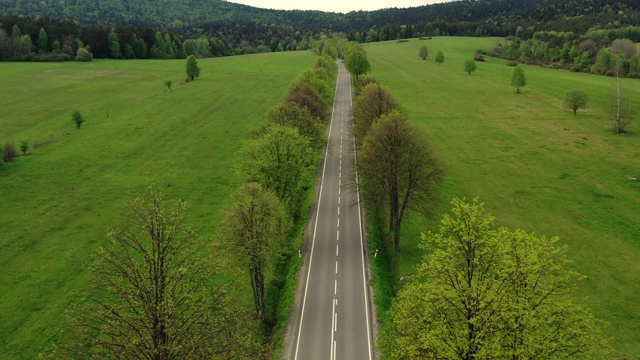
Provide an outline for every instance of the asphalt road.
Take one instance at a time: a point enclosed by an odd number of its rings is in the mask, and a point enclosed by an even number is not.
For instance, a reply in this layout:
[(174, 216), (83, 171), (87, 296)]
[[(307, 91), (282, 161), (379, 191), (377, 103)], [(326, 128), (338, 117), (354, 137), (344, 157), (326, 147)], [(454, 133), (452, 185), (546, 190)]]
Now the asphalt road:
[(289, 356), (296, 360), (373, 359), (373, 337), (371, 323), (371, 310), (367, 281), (368, 277), (361, 211), (357, 192), (349, 183), (349, 172), (355, 158), (354, 141), (348, 129), (351, 121), (352, 103), (350, 76), (340, 61), (332, 117), (328, 132), (329, 144), (325, 157), (319, 191), (315, 204), (315, 216), (312, 220), (311, 244), (308, 240), (302, 252), (304, 260), (301, 304), (297, 305), (298, 313), (294, 343)]

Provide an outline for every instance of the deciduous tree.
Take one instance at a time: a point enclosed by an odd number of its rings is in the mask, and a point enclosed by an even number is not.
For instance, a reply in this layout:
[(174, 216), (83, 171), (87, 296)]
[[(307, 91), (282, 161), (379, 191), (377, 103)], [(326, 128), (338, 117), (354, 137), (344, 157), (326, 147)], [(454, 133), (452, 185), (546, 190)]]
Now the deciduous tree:
[(257, 139), (248, 143), (243, 149), (243, 160), (240, 165), (240, 176), (243, 182), (258, 182), (266, 189), (274, 192), (289, 212), (290, 216), (295, 219), (299, 216), (302, 203), (304, 199), (304, 192), (315, 172), (316, 155), (310, 145), (308, 138), (300, 134), (298, 129), (286, 126), (271, 126)]
[(40, 28), (37, 44), (38, 52), (44, 53), (49, 51), (49, 42), (47, 34), (44, 28)]
[(309, 139), (311, 145), (315, 148), (320, 148), (324, 142), (324, 133), (325, 129), (321, 120), (311, 115), (307, 107), (291, 102), (283, 102), (269, 111), (267, 116), (271, 123), (282, 126), (286, 126), (296, 128), (301, 134)]
[(588, 96), (584, 90), (580, 89), (573, 89), (565, 92), (565, 97), (564, 102), (565, 106), (573, 110), (574, 116), (577, 114), (577, 109), (584, 109), (588, 101)]
[(444, 62), (445, 58), (443, 52), (440, 50), (438, 50), (435, 60), (435, 62), (439, 65)]
[(361, 89), (354, 102), (353, 119), (353, 131), (356, 138), (356, 142), (360, 145), (371, 127), (378, 118), (395, 110), (400, 111), (400, 105), (388, 88), (374, 81)]
[(422, 234), (424, 255), (422, 264), (418, 267), (419, 277), (402, 288), (389, 311), (390, 321), (384, 332), (382, 343), (383, 352), (391, 358), (406, 359), (562, 359), (569, 358), (600, 359), (607, 358), (608, 345), (601, 331), (602, 325), (581, 302), (573, 297), (571, 291), (573, 284), (583, 277), (568, 268), (567, 247), (558, 246), (558, 238), (539, 237), (521, 230), (494, 229), (494, 219), (476, 199), (472, 204), (455, 198), (452, 213), (444, 216), (438, 233)]
[(425, 61), (428, 56), (428, 50), (427, 46), (423, 45), (422, 47), (421, 45), (419, 52), (419, 56)]
[(206, 251), (207, 247), (187, 222), (186, 205), (183, 201), (169, 201), (159, 190), (152, 190), (148, 196), (128, 203), (128, 215), (118, 227), (108, 232), (109, 245), (98, 248), (94, 255), (95, 260), (91, 267), (93, 289), (85, 301), (71, 311), (75, 337), (71, 342), (53, 351), (50, 357), (57, 359), (77, 358), (104, 359), (151, 359), (155, 360), (252, 358), (257, 355), (255, 337), (250, 334), (251, 326), (242, 310), (229, 300), (225, 284), (211, 285), (217, 274)]
[(307, 107), (311, 114), (315, 117), (323, 120), (323, 121), (327, 119), (327, 104), (322, 96), (313, 86), (308, 83), (300, 82), (296, 82), (289, 91), (284, 101), (295, 103), (302, 106)]
[(351, 51), (346, 55), (345, 62), (345, 66), (349, 72), (353, 75), (356, 81), (358, 80), (359, 76), (363, 75), (371, 71), (371, 66), (368, 59), (365, 51), (360, 47), (359, 49), (355, 49)]
[(165, 79), (163, 83), (164, 87), (165, 85), (171, 92), (172, 80), (168, 79)]
[(464, 66), (464, 71), (469, 75), (476, 70), (476, 64), (474, 60), (472, 59), (468, 59), (470, 60), (466, 60)]
[(286, 246), (284, 240), (288, 225), (286, 214), (279, 199), (272, 191), (264, 189), (259, 183), (252, 182), (243, 185), (234, 204), (224, 217), (218, 235), (221, 243), (227, 245), (231, 256), (237, 258), (249, 269), (256, 313), (261, 320), (265, 320), (265, 289), (264, 276), (269, 266), (274, 264), (281, 255)]
[(189, 55), (186, 61), (186, 65), (185, 65), (187, 77), (191, 80), (193, 80), (200, 75), (200, 68), (194, 55)]
[(524, 72), (524, 70), (521, 65), (517, 65), (514, 69), (512, 75), (511, 81), (511, 85), (516, 87), (517, 93), (520, 93), (520, 88), (526, 86), (526, 78)]
[(357, 161), (356, 170), (360, 177), (360, 186), (367, 202), (380, 210), (384, 209), (388, 211), (389, 229), (393, 242), (395, 255), (399, 252), (401, 229), (404, 216), (409, 209), (417, 210), (426, 215), (430, 213), (430, 208), (435, 197), (435, 189), (441, 173), (434, 156), (420, 136), (420, 130), (411, 125), (403, 115), (397, 112), (392, 112), (381, 117), (371, 128), (365, 137)]
[(79, 110), (74, 110), (71, 115), (72, 122), (74, 123), (77, 129), (81, 129), (80, 128), (83, 122), (85, 122), (85, 120)]
[(108, 36), (109, 54), (110, 58), (112, 58), (117, 59), (122, 58), (122, 54), (120, 46), (120, 44), (118, 36), (115, 32), (116, 31), (111, 30)]

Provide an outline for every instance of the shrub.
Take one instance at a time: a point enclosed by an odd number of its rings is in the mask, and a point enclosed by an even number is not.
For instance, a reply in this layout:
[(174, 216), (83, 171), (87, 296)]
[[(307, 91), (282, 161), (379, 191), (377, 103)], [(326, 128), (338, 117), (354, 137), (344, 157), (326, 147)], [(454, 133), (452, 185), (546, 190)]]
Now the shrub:
[(14, 143), (11, 141), (6, 141), (4, 144), (2, 153), (4, 162), (9, 162), (13, 160), (17, 155), (17, 152)]
[(29, 148), (29, 144), (27, 140), (21, 140), (20, 143), (20, 150), (24, 156)]
[(479, 53), (476, 53), (474, 56), (473, 60), (479, 62), (484, 62), (486, 61), (483, 55)]
[(75, 124), (77, 129), (80, 129), (82, 123), (86, 121), (85, 120), (81, 113), (77, 110), (74, 110), (71, 115), (72, 122)]
[(547, 67), (547, 68), (552, 69), (561, 69), (563, 68), (561, 64), (557, 62), (556, 62), (549, 64)]
[(507, 66), (511, 66), (513, 67), (518, 65), (519, 63), (516, 61), (507, 61), (506, 64)]
[(400, 43), (404, 43), (409, 42), (409, 39), (400, 39), (396, 42)]
[(87, 49), (83, 48), (79, 48), (77, 51), (75, 61), (84, 62), (91, 62), (93, 59), (93, 54), (88, 51)]

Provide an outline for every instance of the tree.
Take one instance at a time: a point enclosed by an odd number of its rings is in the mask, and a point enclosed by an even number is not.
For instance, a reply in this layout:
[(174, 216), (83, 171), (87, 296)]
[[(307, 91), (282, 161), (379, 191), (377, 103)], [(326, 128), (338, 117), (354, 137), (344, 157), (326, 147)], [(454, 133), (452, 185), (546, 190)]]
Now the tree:
[(29, 148), (29, 144), (28, 140), (24, 139), (20, 141), (20, 151), (24, 154), (22, 155), (26, 155), (26, 153)]
[(323, 120), (326, 120), (328, 116), (327, 111), (327, 103), (319, 92), (309, 83), (296, 82), (289, 91), (284, 101), (294, 103), (308, 108), (312, 116)]
[(2, 157), (4, 162), (7, 163), (11, 161), (17, 156), (17, 152), (14, 143), (11, 141), (6, 141), (3, 146), (2, 149)]
[(430, 206), (435, 197), (435, 187), (439, 180), (441, 172), (432, 153), (427, 147), (423, 138), (418, 135), (422, 132), (410, 124), (404, 116), (397, 112), (392, 112), (381, 117), (371, 128), (364, 139), (355, 168), (360, 177), (359, 185), (367, 201), (377, 209), (384, 209), (388, 210), (389, 228), (396, 255), (399, 251), (401, 228), (405, 213), (410, 209), (416, 210), (427, 216), (430, 212)]
[(611, 105), (613, 116), (613, 129), (615, 133), (624, 133), (630, 124), (631, 110), (631, 106), (627, 98), (625, 88), (622, 86), (620, 70), (622, 65), (622, 60), (618, 59), (614, 67), (614, 71), (616, 76), (614, 84), (614, 88), (611, 97)]
[(435, 62), (439, 65), (444, 62), (445, 58), (444, 55), (441, 50), (438, 50), (435, 60)]
[(186, 71), (187, 77), (191, 80), (193, 80), (200, 75), (200, 68), (194, 55), (189, 55), (186, 61)]
[(147, 46), (143, 39), (138, 38), (136, 34), (134, 32), (133, 37), (132, 47), (133, 49), (135, 58), (142, 59), (146, 58), (147, 54)]
[(122, 58), (122, 54), (121, 50), (118, 35), (114, 32), (113, 28), (109, 33), (108, 38), (109, 54), (110, 58), (119, 59), (117, 58)]
[(71, 115), (72, 122), (75, 124), (77, 129), (81, 129), (80, 128), (83, 122), (85, 122), (85, 120), (79, 110), (74, 110)]
[(255, 309), (259, 319), (265, 320), (265, 292), (264, 275), (270, 264), (274, 264), (285, 248), (284, 239), (288, 226), (285, 212), (279, 199), (272, 191), (266, 190), (258, 183), (252, 182), (243, 185), (234, 203), (224, 216), (218, 235), (222, 244), (226, 244), (231, 256), (239, 259), (249, 270), (253, 292)]
[(366, 54), (364, 50), (354, 50), (350, 52), (347, 56), (345, 60), (345, 65), (348, 71), (354, 76), (356, 81), (360, 75), (363, 75), (371, 71), (371, 66), (369, 62)]
[(476, 70), (476, 64), (474, 60), (472, 59), (468, 59), (470, 60), (466, 60), (464, 66), (464, 71), (469, 75)]
[(46, 31), (42, 28), (40, 28), (39, 32), (39, 36), (37, 42), (37, 47), (39, 52), (44, 53), (49, 51), (49, 42), (48, 37)]
[(637, 50), (636, 46), (632, 41), (628, 39), (617, 39), (612, 42), (611, 48), (611, 52), (614, 54), (624, 54), (626, 57), (626, 59), (630, 59), (637, 54)]
[(81, 47), (77, 50), (76, 54), (75, 61), (82, 62), (91, 62), (93, 59), (93, 54), (88, 51), (87, 49)]
[(524, 73), (524, 69), (520, 66), (522, 65), (517, 65), (514, 69), (512, 74), (511, 85), (516, 87), (517, 91), (517, 93), (520, 93), (520, 87), (522, 87), (526, 86), (526, 78)]
[(118, 227), (108, 232), (109, 244), (96, 250), (91, 268), (92, 293), (86, 295), (87, 300), (72, 310), (71, 322), (74, 326), (74, 340), (51, 354), (51, 358), (70, 358), (149, 359), (155, 360), (212, 358), (216, 359), (243, 358), (256, 351), (256, 341), (248, 330), (252, 328), (242, 310), (231, 302), (226, 285), (219, 281), (214, 288), (211, 281), (217, 277), (217, 271), (212, 264), (211, 254), (206, 253), (207, 246), (187, 222), (187, 206), (185, 202), (166, 199), (160, 190), (152, 189), (148, 196), (128, 202), (128, 215)]
[(164, 85), (164, 86), (168, 87), (168, 88), (171, 92), (172, 80), (168, 79), (165, 79), (163, 83)]
[(374, 81), (374, 82), (363, 87), (360, 91), (354, 102), (353, 119), (353, 131), (357, 144), (360, 145), (371, 127), (377, 119), (395, 110), (401, 110), (400, 105), (388, 88)]
[(419, 51), (419, 56), (425, 61), (428, 56), (428, 50), (427, 46), (422, 45)]
[(452, 212), (444, 216), (438, 233), (422, 233), (422, 247), (425, 251), (422, 264), (418, 268), (418, 278), (403, 287), (389, 309), (390, 321), (381, 341), (383, 352), (391, 358), (414, 359), (522, 359), (607, 358), (608, 345), (601, 330), (602, 325), (579, 300), (572, 298), (572, 286), (583, 277), (568, 268), (567, 247), (558, 246), (558, 238), (539, 237), (521, 230), (494, 229), (494, 219), (477, 200), (470, 204), (461, 199), (454, 199)]
[(273, 191), (288, 211), (290, 216), (295, 219), (299, 217), (301, 207), (305, 197), (305, 189), (311, 181), (315, 172), (316, 156), (309, 144), (310, 140), (306, 137), (301, 135), (297, 129), (285, 126), (271, 126), (257, 139), (248, 143), (243, 149), (243, 160), (240, 165), (240, 175), (242, 182), (259, 182), (263, 188)]
[(586, 108), (586, 105), (588, 101), (588, 95), (581, 89), (573, 89), (565, 92), (565, 97), (564, 102), (565, 106), (573, 110), (574, 116), (576, 115), (578, 109), (582, 109)]
[(296, 128), (300, 134), (308, 138), (312, 146), (318, 150), (324, 142), (325, 127), (319, 118), (312, 116), (308, 108), (293, 102), (283, 102), (269, 111), (267, 115), (268, 119), (275, 125), (286, 126)]

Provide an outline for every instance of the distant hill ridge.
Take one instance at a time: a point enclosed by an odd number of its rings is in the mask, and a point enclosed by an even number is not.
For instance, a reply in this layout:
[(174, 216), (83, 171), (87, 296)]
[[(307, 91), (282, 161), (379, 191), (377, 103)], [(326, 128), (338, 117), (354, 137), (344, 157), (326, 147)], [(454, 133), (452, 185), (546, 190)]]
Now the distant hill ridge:
[(493, 30), (486, 28), (487, 21), (496, 28), (502, 29), (506, 23), (513, 24), (513, 29), (507, 28), (508, 31), (515, 31), (515, 25), (558, 23), (569, 18), (579, 17), (594, 20), (602, 26), (621, 24), (639, 25), (640, 0), (463, 0), (403, 9), (393, 8), (370, 11), (356, 11), (345, 14), (318, 11), (278, 10), (265, 9), (218, 0), (4, 0), (0, 6), (0, 14), (14, 14), (30, 16), (73, 19), (82, 24), (115, 25), (143, 25), (169, 30), (194, 29), (205, 23), (224, 22), (228, 23), (254, 21), (268, 24), (289, 25), (300, 29), (314, 31), (325, 30), (346, 32), (367, 31), (373, 28), (388, 25), (418, 25), (422, 23), (475, 24), (484, 24), (483, 33), (495, 35)]

